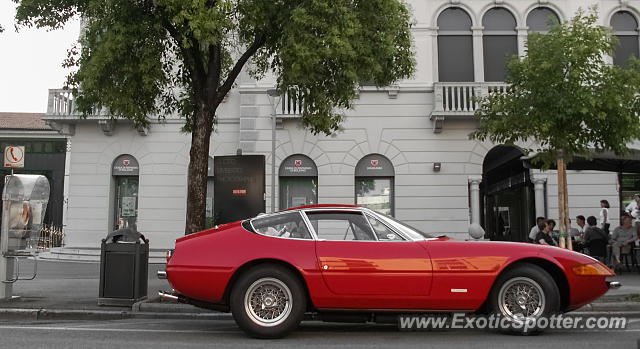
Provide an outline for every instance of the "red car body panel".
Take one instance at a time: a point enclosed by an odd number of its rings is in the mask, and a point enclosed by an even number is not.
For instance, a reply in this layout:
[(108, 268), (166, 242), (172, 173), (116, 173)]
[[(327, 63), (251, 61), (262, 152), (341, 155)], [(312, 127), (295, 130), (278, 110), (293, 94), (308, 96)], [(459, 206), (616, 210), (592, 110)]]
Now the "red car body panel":
[(263, 260), (271, 260), (287, 264), (299, 271), (306, 284), (313, 305), (316, 309), (387, 310), (475, 311), (483, 305), (497, 276), (512, 263), (525, 260), (544, 260), (563, 272), (569, 288), (569, 298), (564, 310), (573, 310), (598, 298), (608, 290), (605, 276), (578, 276), (573, 273), (574, 266), (596, 262), (591, 257), (559, 248), (532, 244), (501, 242), (473, 242), (455, 241), (445, 238), (410, 241), (380, 242), (376, 241), (332, 241), (293, 239), (265, 236), (244, 229), (239, 221), (178, 239), (175, 251), (167, 264), (166, 270), (169, 281), (177, 293), (189, 298), (214, 304), (225, 304), (225, 292), (234, 273), (247, 264)]

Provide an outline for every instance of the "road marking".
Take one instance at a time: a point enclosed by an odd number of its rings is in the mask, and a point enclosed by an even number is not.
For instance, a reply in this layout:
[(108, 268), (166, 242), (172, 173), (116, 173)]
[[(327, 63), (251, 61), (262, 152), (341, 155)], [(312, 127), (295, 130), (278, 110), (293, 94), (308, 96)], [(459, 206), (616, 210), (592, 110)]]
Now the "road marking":
[(144, 329), (110, 328), (87, 328), (75, 327), (53, 326), (0, 326), (0, 330), (4, 329), (11, 330), (41, 330), (64, 331), (94, 332), (139, 332), (162, 333), (235, 333), (239, 330), (209, 330), (211, 329), (203, 330), (173, 330), (169, 329), (165, 330), (155, 329)]

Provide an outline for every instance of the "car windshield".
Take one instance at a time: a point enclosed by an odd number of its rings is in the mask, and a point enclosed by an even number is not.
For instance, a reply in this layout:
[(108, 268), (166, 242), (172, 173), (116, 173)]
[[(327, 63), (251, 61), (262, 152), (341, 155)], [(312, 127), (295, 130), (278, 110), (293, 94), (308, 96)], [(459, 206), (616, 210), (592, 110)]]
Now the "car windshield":
[(394, 218), (378, 212), (375, 212), (375, 214), (385, 221), (401, 231), (410, 237), (415, 240), (422, 240), (426, 238), (434, 238), (434, 236), (430, 234), (423, 232), (420, 230)]

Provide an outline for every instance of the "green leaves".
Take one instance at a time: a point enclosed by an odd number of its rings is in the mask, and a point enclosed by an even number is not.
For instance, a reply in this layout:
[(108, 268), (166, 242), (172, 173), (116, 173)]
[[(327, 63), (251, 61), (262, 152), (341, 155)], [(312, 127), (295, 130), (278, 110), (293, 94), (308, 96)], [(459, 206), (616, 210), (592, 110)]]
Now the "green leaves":
[(304, 93), (305, 102), (302, 119), (312, 132), (329, 134), (338, 129), (342, 117), (339, 111), (351, 107), (357, 85), (363, 82), (383, 86), (411, 76), (415, 70), (410, 29), (410, 14), (405, 4), (397, 0), (52, 0), (15, 0), (19, 2), (17, 18), (19, 25), (58, 28), (71, 17), (79, 15), (84, 18), (84, 29), (80, 45), (70, 50), (66, 65), (78, 68), (67, 82), (77, 95), (77, 106), (88, 115), (96, 108), (106, 107), (113, 116), (131, 119), (139, 126), (147, 124), (149, 116), (179, 113), (186, 119), (185, 131), (193, 130), (196, 125), (198, 111), (207, 110), (204, 125), (213, 125), (217, 107), (245, 65), (251, 61), (251, 73), (258, 78), (270, 71), (276, 73), (279, 91), (295, 89)]
[(407, 8), (397, 0), (309, 0), (292, 9), (288, 20), (282, 23), (282, 31), (273, 48), (275, 55), (270, 65), (278, 77), (278, 88), (282, 91), (294, 88), (304, 92), (305, 103), (302, 118), (303, 122), (312, 132), (329, 134), (338, 129), (341, 118), (335, 107), (345, 109), (351, 107), (357, 85), (362, 82), (371, 82), (378, 86), (388, 85), (399, 79), (410, 77), (415, 68), (410, 31), (410, 16)]
[(481, 126), (469, 137), (511, 145), (516, 144), (525, 144), (534, 139), (538, 144), (537, 148), (525, 149), (530, 152), (541, 152), (545, 167), (555, 162), (555, 149), (563, 149), (566, 158), (570, 159), (576, 155), (587, 155), (589, 148), (624, 153), (627, 149), (626, 145), (640, 136), (640, 121), (638, 111), (638, 96), (640, 92), (640, 63), (634, 59), (625, 69), (608, 65), (604, 58), (612, 53), (617, 42), (609, 28), (595, 25), (597, 18), (594, 11), (588, 14), (580, 10), (570, 22), (554, 26), (547, 35), (533, 33), (529, 35), (527, 56), (523, 58), (516, 57), (507, 64), (507, 82), (512, 85), (507, 93), (491, 95), (483, 99), (481, 106), (476, 114)]

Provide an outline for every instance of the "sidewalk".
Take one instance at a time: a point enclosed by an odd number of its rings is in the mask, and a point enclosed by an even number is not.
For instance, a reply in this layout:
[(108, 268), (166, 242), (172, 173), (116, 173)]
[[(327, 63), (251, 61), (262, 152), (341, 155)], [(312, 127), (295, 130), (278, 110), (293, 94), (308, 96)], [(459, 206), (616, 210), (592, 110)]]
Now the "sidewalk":
[[(99, 263), (77, 262), (45, 261), (39, 260), (38, 265), (38, 274), (35, 280), (15, 282), (12, 295), (20, 297), (9, 301), (0, 301), (0, 320), (13, 319), (114, 319), (135, 317), (168, 318), (230, 319), (230, 315), (182, 304), (162, 303), (157, 296), (157, 290), (172, 290), (167, 281), (157, 279), (156, 272), (165, 268), (163, 264), (149, 264), (148, 281), (148, 300), (136, 304), (132, 307), (97, 306), (99, 283)], [(596, 302), (577, 311), (602, 314), (614, 312), (633, 317), (640, 317), (640, 274), (632, 271), (616, 277), (616, 281), (621, 282), (623, 286), (619, 289), (610, 291)], [(24, 274), (29, 274), (33, 267), (33, 261), (22, 261), (20, 267)]]

